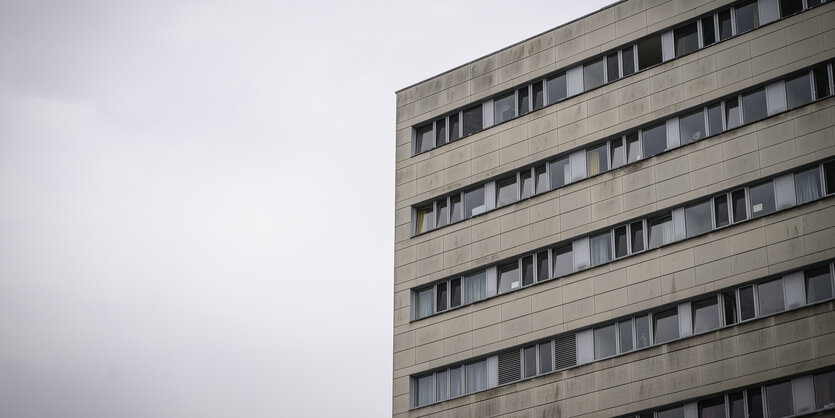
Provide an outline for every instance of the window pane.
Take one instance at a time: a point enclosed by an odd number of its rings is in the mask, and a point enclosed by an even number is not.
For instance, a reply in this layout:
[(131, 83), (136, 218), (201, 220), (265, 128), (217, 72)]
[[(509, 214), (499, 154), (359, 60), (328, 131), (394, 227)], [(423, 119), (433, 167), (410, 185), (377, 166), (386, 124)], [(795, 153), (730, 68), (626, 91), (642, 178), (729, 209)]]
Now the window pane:
[(721, 133), (723, 130), (722, 115), (722, 111), (721, 104), (717, 104), (708, 108), (709, 135), (712, 136)]
[(478, 362), (466, 365), (465, 370), (466, 392), (471, 393), (487, 389), (488, 380), (486, 359)]
[(715, 28), (713, 15), (707, 17), (702, 19), (702, 35), (703, 45), (706, 46), (715, 43)]
[(693, 311), (694, 333), (699, 333), (719, 328), (720, 324), (718, 303), (716, 297), (712, 297), (701, 301), (693, 302), (692, 307)]
[(823, 163), (824, 180), (825, 184), (825, 191), (827, 195), (835, 193), (835, 160)]
[(494, 99), (494, 125), (497, 125), (503, 122), (511, 119), (515, 117), (515, 96), (512, 92), (511, 94), (498, 98)]
[(612, 54), (608, 55), (606, 59), (607, 81), (610, 82), (617, 80), (619, 77), (619, 63), (617, 52)]
[(631, 134), (626, 137), (627, 143), (627, 159), (628, 163), (632, 163), (641, 159), (641, 151), (639, 139), (637, 132)]
[(615, 258), (619, 258), (628, 255), (627, 232), (627, 228), (625, 225), (614, 229)]
[(461, 278), (451, 279), (451, 307), (455, 307), (460, 306), (461, 302)]
[(537, 282), (541, 282), (549, 279), (550, 277), (548, 251), (542, 251), (536, 254), (537, 264)]
[(594, 148), (586, 150), (588, 174), (589, 177), (606, 171), (608, 170), (607, 151), (607, 145), (604, 144)]
[(679, 338), (679, 327), (677, 309), (674, 308), (669, 310), (653, 314), (654, 338), (653, 337), (654, 344), (659, 344)]
[(542, 193), (548, 190), (548, 187), (546, 166), (545, 165), (535, 168), (535, 178), (536, 182), (535, 187), (535, 193), (538, 194)]
[(534, 272), (533, 255), (529, 255), (522, 258), (522, 285), (526, 286), (534, 283)]
[(518, 97), (518, 109), (519, 115), (523, 115), (529, 112), (530, 108), (529, 91), (528, 86), (518, 89), (517, 93)]
[(649, 319), (648, 315), (643, 315), (635, 318), (636, 344), (636, 348), (641, 348), (649, 346), (651, 342), (649, 327)]
[(508, 292), (519, 287), (520, 286), (519, 269), (518, 262), (515, 261), (508, 264), (501, 266), (499, 270), (499, 285), (498, 292), (499, 294)]
[(456, 194), (456, 195), (450, 197), (451, 207), (451, 211), (450, 222), (453, 223), (459, 221), (463, 218), (463, 207), (460, 195)]
[(571, 244), (566, 246), (560, 247), (553, 250), (554, 264), (554, 277), (560, 277), (571, 273), (573, 269), (573, 253)]
[(544, 95), (542, 82), (539, 81), (532, 84), (533, 98), (533, 110), (538, 110), (544, 106)]
[(432, 314), (433, 305), (433, 292), (434, 294), (432, 287), (424, 290), (417, 292), (416, 299), (416, 312), (415, 316), (417, 320), (418, 319), (428, 316)]
[(438, 402), (443, 401), (449, 398), (448, 393), (448, 375), (447, 371), (445, 371), (436, 373), (436, 392)]
[(676, 57), (682, 56), (697, 50), (699, 46), (698, 37), (698, 33), (697, 22), (692, 23), (687, 25), (674, 31), (674, 36), (676, 52)]
[(625, 149), (623, 144), (623, 140), (620, 139), (611, 141), (611, 155), (612, 167), (613, 169), (621, 166), (626, 163), (626, 154)]
[(632, 323), (632, 321), (628, 320), (619, 323), (619, 332), (620, 352), (623, 353), (631, 351), (633, 348)]
[(661, 35), (651, 37), (642, 40), (637, 43), (638, 55), (638, 64), (639, 70), (643, 70), (654, 65), (661, 63), (663, 58), (662, 53), (662, 46)]
[(763, 402), (762, 397), (761, 390), (758, 386), (757, 388), (749, 389), (747, 392), (748, 396), (748, 418), (763, 418)]
[(728, 100), (725, 105), (726, 107), (726, 119), (727, 129), (732, 129), (741, 125), (740, 111), (737, 98), (732, 100)]
[(533, 193), (533, 180), (530, 169), (527, 169), (520, 172), (521, 186), (521, 199), (529, 198)]
[(728, 395), (729, 408), (730, 414), (730, 418), (745, 418), (744, 398), (742, 392), (736, 392)]
[(819, 99), (830, 96), (830, 92), (827, 65), (821, 65), (813, 69), (814, 78), (815, 84), (816, 98)]
[(439, 283), (436, 290), (437, 292), (436, 307), (438, 312), (445, 311), (447, 308), (447, 300), (448, 296), (447, 291), (447, 283)]
[(760, 216), (771, 213), (775, 210), (775, 203), (773, 183), (771, 181), (760, 185), (749, 187), (749, 196), (751, 204), (751, 211), (752, 217)]
[(464, 279), (464, 297), (465, 303), (472, 303), (484, 299), (486, 296), (486, 272), (482, 271), (468, 276)]
[(808, 73), (799, 76), (786, 81), (787, 105), (789, 109), (791, 109), (808, 104), (813, 100), (811, 86), (810, 77)]
[(737, 323), (736, 300), (734, 292), (726, 292), (722, 294), (724, 309), (725, 325), (731, 325)]
[(731, 19), (730, 10), (725, 10), (718, 13), (719, 27), (719, 32), (720, 40), (724, 40), (730, 38), (732, 35), (732, 26)]
[(585, 65), (584, 66), (584, 92), (600, 86), (604, 83), (604, 63), (602, 59)]
[(433, 128), (432, 124), (430, 124), (422, 127), (416, 128), (416, 145), (415, 149), (416, 153), (424, 152), (429, 150), (433, 148)]
[(685, 208), (685, 220), (687, 238), (712, 230), (711, 216), (710, 201), (707, 201), (694, 205)]
[(435, 129), (436, 133), (436, 143), (438, 146), (446, 143), (446, 126), (445, 117), (437, 120), (436, 121)]
[(811, 270), (805, 272), (806, 288), (806, 299), (809, 304), (819, 301), (828, 299), (833, 297), (832, 288), (832, 281), (830, 277), (829, 265)]
[(484, 191), (484, 187), (480, 187), (464, 193), (465, 207), (465, 214), (467, 218), (483, 213), (486, 209)]
[(780, 13), (781, 17), (785, 17), (795, 13), (801, 12), (803, 9), (803, 4), (802, 0), (780, 0)]
[(814, 378), (816, 405), (817, 409), (819, 409), (835, 407), (835, 370), (821, 374), (815, 375)]
[(626, 48), (621, 51), (623, 68), (623, 77), (627, 76), (635, 72), (635, 62), (634, 51), (632, 46)]
[(591, 260), (591, 266), (593, 267), (610, 261), (611, 257), (611, 236), (608, 231), (600, 235), (590, 238)]
[(615, 325), (613, 324), (605, 327), (594, 329), (594, 341), (595, 359), (599, 359), (611, 356), (616, 354), (615, 329)]
[(731, 197), (733, 206), (732, 210), (733, 216), (733, 221), (738, 222), (747, 219), (747, 211), (745, 197), (745, 193), (744, 189), (740, 189), (732, 192)]
[(432, 228), (433, 208), (432, 206), (428, 206), (418, 210), (417, 217), (416, 234), (422, 233), (427, 231)]
[(457, 367), (450, 369), (450, 398), (461, 396), (463, 394), (462, 387), (462, 371), (461, 367)]
[(566, 181), (569, 177), (569, 173), (570, 167), (568, 158), (562, 158), (562, 159), (550, 162), (550, 171), (551, 189), (555, 189), (561, 187), (566, 184)]
[(699, 410), (699, 418), (725, 418), (725, 406), (724, 397), (720, 397), (712, 399), (700, 401), (698, 404)]
[(762, 119), (768, 116), (765, 90), (761, 89), (742, 96), (743, 104), (743, 119), (745, 123), (751, 123)]
[(813, 7), (818, 6), (825, 0), (807, 0), (807, 4), (809, 8)]
[(434, 382), (433, 375), (430, 375), (418, 378), (417, 381), (417, 405), (420, 406), (429, 404), (433, 402), (434, 400), (433, 394), (434, 390)]
[(632, 254), (644, 250), (643, 221), (638, 221), (630, 224), (631, 240), (631, 246)]
[(705, 126), (704, 111), (701, 109), (697, 111), (679, 118), (681, 145), (685, 145), (697, 141), (706, 137), (705, 130)]
[(753, 291), (753, 286), (748, 286), (739, 289), (739, 299), (741, 316), (741, 320), (744, 321), (755, 317), (755, 309)]
[(715, 223), (717, 228), (725, 226), (730, 223), (728, 206), (727, 199), (727, 195), (722, 195), (714, 198), (714, 203)]
[(534, 344), (534, 346), (524, 347), (524, 368), (525, 372), (524, 377), (531, 377), (537, 374), (536, 360), (537, 362), (536, 347)]
[(658, 418), (685, 418), (684, 407), (680, 406), (681, 407), (670, 408), (672, 409), (661, 410), (657, 411), (656, 416)]
[(672, 217), (669, 215), (655, 219), (650, 222), (649, 237), (649, 248), (652, 249), (673, 241), (674, 237)]
[(512, 203), (517, 201), (517, 187), (516, 176), (514, 175), (513, 177), (497, 181), (497, 197), (496, 206), (498, 207)]
[(456, 113), (449, 116), (449, 142), (454, 141), (460, 138), (459, 132), (460, 132), (459, 114)]
[(448, 224), (449, 214), (447, 202), (447, 198), (443, 198), (437, 201), (437, 210), (436, 227), (440, 227), (444, 226)]
[(463, 116), (463, 137), (477, 132), (483, 129), (482, 105), (479, 104), (462, 112)]
[(552, 364), (552, 355), (553, 351), (552, 348), (552, 344), (549, 340), (548, 342), (542, 343), (539, 344), (539, 357), (540, 373), (546, 373), (551, 371), (553, 367)]
[(820, 198), (820, 193), (821, 189), (820, 184), (820, 171), (816, 166), (815, 168), (803, 171), (795, 174), (795, 182), (796, 200), (797, 204), (802, 204)]
[(792, 386), (791, 381), (788, 381), (766, 386), (766, 396), (768, 415), (770, 417), (786, 417), (794, 414), (792, 394)]
[(784, 302), (784, 292), (782, 279), (777, 279), (757, 286), (757, 290), (759, 305), (759, 312), (761, 316), (763, 316), (782, 311), (785, 309)]
[(667, 150), (666, 133), (666, 124), (661, 124), (659, 125), (642, 130), (642, 134), (644, 153), (644, 157), (648, 158)]
[(546, 80), (548, 95), (548, 103), (551, 104), (563, 99), (567, 96), (567, 92), (566, 79), (565, 74), (562, 74), (549, 78)]
[(737, 34), (743, 33), (755, 29), (759, 24), (758, 19), (757, 2), (752, 2), (741, 6), (737, 6), (735, 10), (736, 12)]

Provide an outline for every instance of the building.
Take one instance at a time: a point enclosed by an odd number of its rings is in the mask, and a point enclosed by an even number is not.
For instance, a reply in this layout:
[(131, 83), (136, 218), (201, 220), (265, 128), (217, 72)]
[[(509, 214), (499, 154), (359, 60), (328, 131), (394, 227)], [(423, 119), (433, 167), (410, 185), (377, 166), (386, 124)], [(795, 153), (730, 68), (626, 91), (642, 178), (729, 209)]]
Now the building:
[(813, 0), (626, 0), (397, 92), (393, 378), (394, 417), (572, 416), (742, 417), (835, 414), (835, 362), (835, 266), (835, 105), (833, 83), (835, 48), (835, 5)]

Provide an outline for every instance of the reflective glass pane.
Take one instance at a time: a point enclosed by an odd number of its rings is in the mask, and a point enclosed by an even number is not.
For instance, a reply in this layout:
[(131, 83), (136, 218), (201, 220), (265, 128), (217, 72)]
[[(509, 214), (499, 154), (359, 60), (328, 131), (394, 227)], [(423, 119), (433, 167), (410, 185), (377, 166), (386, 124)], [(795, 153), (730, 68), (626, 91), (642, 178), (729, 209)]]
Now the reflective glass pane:
[(594, 341), (595, 359), (599, 359), (611, 356), (616, 354), (616, 344), (615, 335), (616, 337), (615, 325), (613, 324), (605, 327), (594, 329), (593, 333), (594, 335)]
[(559, 74), (559, 75), (548, 78), (546, 82), (547, 86), (548, 98), (548, 103), (551, 104), (563, 99), (567, 96), (567, 90), (566, 79), (565, 74)]
[(461, 367), (457, 367), (450, 369), (449, 376), (450, 382), (450, 398), (461, 396), (463, 393), (463, 375)]
[(673, 241), (674, 237), (674, 233), (672, 219), (673, 218), (669, 215), (650, 221), (649, 234), (649, 243), (648, 248), (652, 249)]
[(627, 76), (635, 72), (635, 62), (634, 51), (632, 46), (626, 48), (621, 51), (623, 71), (623, 77)]
[(794, 414), (792, 391), (792, 386), (791, 381), (787, 381), (767, 386), (766, 387), (766, 393), (767, 409), (769, 418), (784, 417), (789, 416)]
[(505, 293), (520, 287), (520, 275), (518, 263), (515, 261), (499, 267), (499, 282), (498, 293)]
[(785, 17), (795, 13), (801, 12), (803, 9), (803, 0), (780, 0), (780, 13), (781, 17)]
[(497, 195), (496, 206), (498, 207), (512, 203), (517, 202), (517, 186), (516, 175), (512, 177), (497, 181)]
[(825, 372), (814, 376), (814, 380), (816, 404), (817, 409), (830, 408), (835, 407), (835, 371)]
[(416, 234), (422, 233), (432, 229), (433, 215), (433, 206), (428, 206), (423, 208), (418, 209), (417, 216)]
[(816, 167), (811, 169), (796, 173), (795, 174), (795, 182), (796, 202), (798, 205), (818, 199), (821, 195), (820, 178), (820, 170)]
[(741, 125), (741, 120), (740, 111), (737, 99), (733, 99), (725, 102), (726, 112), (726, 118), (727, 129), (732, 129)]
[(685, 219), (686, 233), (688, 238), (712, 230), (711, 214), (710, 201), (706, 201), (701, 203), (694, 205), (685, 208)]
[(560, 247), (553, 250), (554, 264), (554, 277), (558, 277), (570, 274), (573, 270), (573, 253), (571, 244), (566, 246)]
[(724, 307), (724, 311), (725, 325), (731, 325), (736, 323), (737, 321), (736, 300), (735, 293), (731, 291), (732, 292), (726, 292), (722, 294), (723, 303)]
[(537, 375), (537, 359), (536, 346), (524, 347), (524, 371), (525, 369), (524, 377), (531, 377)]
[(749, 3), (735, 8), (736, 14), (736, 18), (737, 34), (743, 33), (754, 29), (759, 26), (757, 4), (756, 2), (751, 2)]
[(611, 260), (611, 235), (608, 231), (600, 235), (593, 237), (591, 237), (589, 241), (591, 253), (591, 267), (596, 266), (607, 262)]
[(718, 13), (719, 27), (719, 32), (720, 40), (724, 40), (730, 38), (732, 35), (732, 24), (731, 19), (730, 10), (725, 10)]
[(611, 142), (611, 154), (612, 168), (618, 168), (626, 163), (626, 153), (622, 138)]
[(702, 35), (703, 45), (707, 46), (715, 42), (715, 30), (714, 19), (713, 15), (707, 17), (702, 19)]
[(733, 221), (738, 222), (747, 219), (747, 211), (745, 197), (745, 193), (744, 189), (734, 191), (731, 195), (732, 203), (732, 207)]
[(775, 203), (773, 182), (769, 182), (750, 187), (749, 190), (750, 205), (752, 217), (762, 216), (770, 213), (775, 210)]
[(535, 193), (538, 194), (542, 193), (548, 190), (548, 184), (547, 171), (545, 165), (535, 168)]
[(617, 53), (614, 53), (607, 56), (606, 61), (607, 81), (611, 82), (619, 78), (619, 62)]
[(806, 291), (806, 299), (809, 304), (823, 300), (825, 300), (833, 297), (832, 286), (832, 281), (830, 274), (829, 266), (825, 266), (823, 267), (805, 271)]
[(555, 189), (561, 187), (566, 184), (567, 180), (571, 177), (569, 177), (569, 173), (570, 167), (568, 158), (562, 158), (562, 159), (550, 162), (550, 176), (551, 184), (550, 182), (551, 189)]
[(552, 355), (553, 351), (552, 348), (552, 344), (549, 340), (548, 342), (542, 343), (539, 344), (539, 363), (540, 373), (545, 373), (550, 372), (553, 368), (552, 363)]
[(436, 120), (435, 124), (436, 140), (436, 144), (439, 146), (446, 143), (446, 121), (444, 117), (440, 119)]
[(446, 371), (436, 373), (435, 381), (436, 379), (436, 398), (439, 402), (445, 400), (449, 398), (448, 377), (448, 372)]
[(727, 195), (722, 195), (714, 198), (714, 210), (716, 227), (722, 227), (728, 225), (730, 222), (728, 206)]
[(534, 283), (534, 270), (533, 255), (529, 255), (522, 258), (522, 285), (526, 286)]
[(744, 396), (742, 392), (736, 392), (728, 395), (730, 418), (745, 418)]
[(631, 248), (632, 254), (644, 250), (644, 245), (643, 222), (638, 220), (630, 225), (631, 241)]
[(638, 55), (638, 64), (639, 70), (643, 70), (647, 68), (661, 63), (663, 58), (662, 51), (662, 43), (660, 34), (642, 40), (637, 43)]
[(541, 282), (549, 279), (550, 277), (548, 251), (542, 251), (536, 254), (537, 266), (537, 282)]
[(437, 211), (436, 226), (441, 227), (447, 225), (449, 220), (449, 209), (446, 198), (443, 198), (437, 201)]
[(486, 296), (486, 271), (481, 271), (465, 277), (464, 282), (464, 299), (465, 303), (472, 303), (484, 299)]
[(751, 123), (762, 119), (768, 116), (765, 89), (761, 89), (742, 96), (743, 106), (743, 119), (745, 123)]
[(676, 307), (665, 311), (653, 314), (653, 325), (654, 333), (653, 340), (654, 344), (659, 344), (679, 338), (679, 330), (678, 311)]
[(604, 84), (604, 64), (603, 59), (587, 64), (585, 64), (583, 68), (584, 72), (583, 82), (585, 91), (591, 90)]
[(627, 233), (627, 228), (625, 225), (614, 229), (615, 258), (623, 257), (628, 254)]
[(761, 316), (763, 316), (782, 311), (785, 309), (784, 295), (783, 280), (781, 279), (771, 281), (757, 285), (757, 290), (759, 306), (759, 312)]
[(451, 289), (451, 304), (450, 302), (451, 307), (456, 307), (461, 305), (461, 278), (451, 279), (450, 285)]
[(528, 86), (518, 89), (517, 93), (518, 99), (518, 109), (519, 115), (523, 115), (529, 112), (530, 108), (529, 91)]
[(454, 114), (449, 116), (449, 141), (451, 142), (456, 140), (460, 138), (460, 132), (459, 113)]
[(465, 207), (465, 216), (468, 218), (482, 213), (486, 211), (484, 187), (480, 187), (464, 193)]
[(434, 147), (433, 136), (433, 126), (434, 125), (430, 124), (422, 127), (416, 128), (416, 141), (415, 152), (418, 153), (428, 151)]
[(749, 389), (747, 390), (748, 406), (748, 418), (763, 418), (763, 402), (761, 390), (758, 386), (757, 388)]
[(494, 109), (494, 125), (497, 125), (503, 122), (511, 119), (515, 117), (515, 95), (511, 93), (511, 94), (498, 98), (494, 99), (493, 107)]
[(594, 148), (586, 150), (587, 163), (588, 177), (607, 171), (608, 171), (607, 148), (608, 145), (604, 144)]
[(619, 332), (620, 352), (623, 353), (631, 351), (633, 347), (632, 321), (628, 320), (619, 323)]
[(487, 363), (485, 359), (478, 362), (465, 365), (465, 374), (466, 389), (467, 393), (471, 393), (487, 389), (488, 383)]
[(434, 295), (433, 288), (430, 288), (417, 292), (416, 297), (416, 310), (415, 315), (416, 319), (422, 318), (431, 315), (433, 312), (433, 299)]
[(662, 410), (658, 410), (656, 414), (656, 418), (685, 418), (684, 407), (680, 406), (678, 407)]
[(709, 107), (708, 108), (709, 135), (712, 136), (720, 133), (723, 131), (722, 112), (721, 104), (717, 104)]
[(533, 98), (533, 110), (538, 110), (544, 106), (544, 98), (543, 85), (541, 81), (539, 81), (532, 84)]
[(829, 195), (835, 193), (835, 161), (830, 161), (823, 164), (824, 179), (825, 187), (825, 194)]
[(530, 170), (527, 169), (520, 172), (521, 186), (521, 199), (529, 198), (533, 193), (533, 188), (534, 188), (532, 175)]
[(719, 317), (719, 309), (716, 297), (711, 297), (711, 298), (695, 302), (692, 303), (693, 317), (693, 329), (694, 333), (698, 333), (708, 331), (719, 328), (720, 324)]
[(438, 312), (445, 311), (447, 308), (447, 300), (448, 296), (447, 289), (447, 283), (445, 282), (443, 283), (439, 283), (436, 288), (437, 297), (436, 300), (436, 308)]
[(642, 157), (641, 149), (639, 139), (637, 132), (627, 135), (627, 159), (628, 163), (631, 163), (640, 160)]
[(719, 398), (710, 399), (701, 401), (698, 403), (699, 413), (699, 418), (725, 418), (725, 404), (724, 397), (717, 397)]
[(460, 194), (455, 195), (450, 197), (451, 208), (450, 221), (452, 223), (459, 221), (463, 218), (463, 206)]
[(704, 111), (701, 109), (697, 111), (679, 118), (680, 135), (681, 145), (685, 145), (697, 141), (706, 137)]
[(463, 118), (463, 137), (480, 131), (484, 128), (483, 127), (482, 105), (479, 104), (471, 108), (467, 109), (462, 112)]
[(808, 104), (813, 100), (811, 83), (809, 74), (807, 72), (806, 74), (786, 80), (787, 107), (791, 109)]
[(674, 30), (674, 36), (676, 55), (678, 57), (696, 51), (699, 47), (697, 22), (694, 22), (681, 28)]
[(642, 136), (644, 153), (644, 158), (648, 158), (664, 151), (667, 149), (666, 133), (666, 124), (661, 124), (656, 126), (648, 128), (642, 130)]
[(417, 379), (417, 392), (416, 401), (418, 406), (426, 405), (434, 402), (434, 377), (431, 373), (430, 375), (421, 377)]
[(813, 71), (815, 86), (815, 97), (819, 99), (830, 96), (830, 87), (829, 83), (827, 65), (821, 65), (814, 68)]
[(648, 315), (643, 315), (635, 318), (636, 346), (636, 348), (642, 348), (651, 345), (651, 340), (649, 326), (649, 319)]
[(744, 321), (755, 317), (755, 306), (754, 301), (753, 286), (748, 286), (739, 289), (739, 300), (741, 316), (741, 320)]

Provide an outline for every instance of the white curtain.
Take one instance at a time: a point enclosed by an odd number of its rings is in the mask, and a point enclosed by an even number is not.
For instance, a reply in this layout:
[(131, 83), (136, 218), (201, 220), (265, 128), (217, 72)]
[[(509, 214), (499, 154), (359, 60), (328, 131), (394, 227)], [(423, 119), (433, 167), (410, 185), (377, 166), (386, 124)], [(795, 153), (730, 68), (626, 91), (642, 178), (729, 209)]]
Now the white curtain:
[(486, 296), (486, 272), (481, 272), (465, 278), (465, 303), (472, 303), (484, 299)]
[(591, 265), (596, 266), (604, 263), (610, 261), (610, 236), (607, 232), (606, 234), (591, 238), (590, 242), (591, 252)]
[(417, 316), (419, 319), (432, 314), (432, 301), (434, 293), (432, 289), (428, 289), (418, 293), (418, 301), (417, 308), (418, 306)]
[(797, 204), (802, 204), (820, 198), (820, 175), (819, 170), (816, 168), (795, 175), (796, 188)]
[(467, 393), (471, 393), (487, 389), (488, 384), (487, 367), (486, 359), (478, 362), (466, 365), (465, 370), (466, 389)]
[(433, 375), (430, 375), (419, 378), (417, 382), (417, 393), (418, 391), (417, 405), (420, 406), (429, 404), (433, 402), (433, 392), (434, 388), (433, 379)]
[(439, 401), (443, 401), (449, 398), (448, 393), (448, 375), (446, 371), (436, 373), (435, 380), (436, 380), (437, 398), (435, 398)]

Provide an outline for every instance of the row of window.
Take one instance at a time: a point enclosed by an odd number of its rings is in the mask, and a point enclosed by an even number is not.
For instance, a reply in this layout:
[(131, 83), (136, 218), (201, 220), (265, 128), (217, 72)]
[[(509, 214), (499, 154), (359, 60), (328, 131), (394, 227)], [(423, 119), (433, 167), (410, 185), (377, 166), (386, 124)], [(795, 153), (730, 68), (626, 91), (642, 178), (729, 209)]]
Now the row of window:
[[(522, 86), (493, 98), (456, 111), (414, 128), (413, 154), (422, 153), (560, 101), (662, 63), (756, 28), (761, 25), (760, 17), (765, 16), (764, 24), (820, 4), (821, 0), (795, 0), (791, 1), (781, 0), (779, 14), (773, 2), (748, 1), (693, 20), (677, 28), (652, 35), (633, 44), (621, 47), (602, 56)], [(761, 14), (759, 8), (764, 8)]]
[[(829, 263), (786, 274), (780, 277), (727, 289), (711, 295), (701, 297), (573, 333), (565, 334), (505, 351), (488, 357), (466, 362), (412, 378), (412, 399), (414, 408), (521, 380), (680, 339), (835, 298), (835, 264)], [(832, 401), (827, 397), (826, 404)]]
[(469, 189), (456, 192), (413, 207), (413, 233), (417, 235), (452, 224), (477, 215), (563, 186), (655, 155), (672, 148), (683, 146), (743, 125), (755, 122), (774, 114), (799, 107), (835, 94), (831, 64), (820, 64), (800, 73), (686, 112), (643, 128), (601, 141), (585, 149), (562, 154), (554, 159), (542, 162)]
[(461, 276), (457, 276), (413, 291), (413, 318), (417, 320), (455, 308), (569, 274), (586, 268), (599, 266), (617, 259), (672, 243), (790, 207), (807, 203), (822, 197), (835, 194), (835, 159), (819, 165), (718, 194), (704, 200), (645, 218), (633, 220), (603, 231), (566, 242)]
[(631, 414), (623, 418), (772, 418), (778, 418), (805, 414), (835, 407), (835, 371), (826, 371), (819, 373), (800, 376), (763, 385), (759, 385), (742, 390), (736, 390), (708, 397), (699, 401), (664, 407), (636, 414)]

